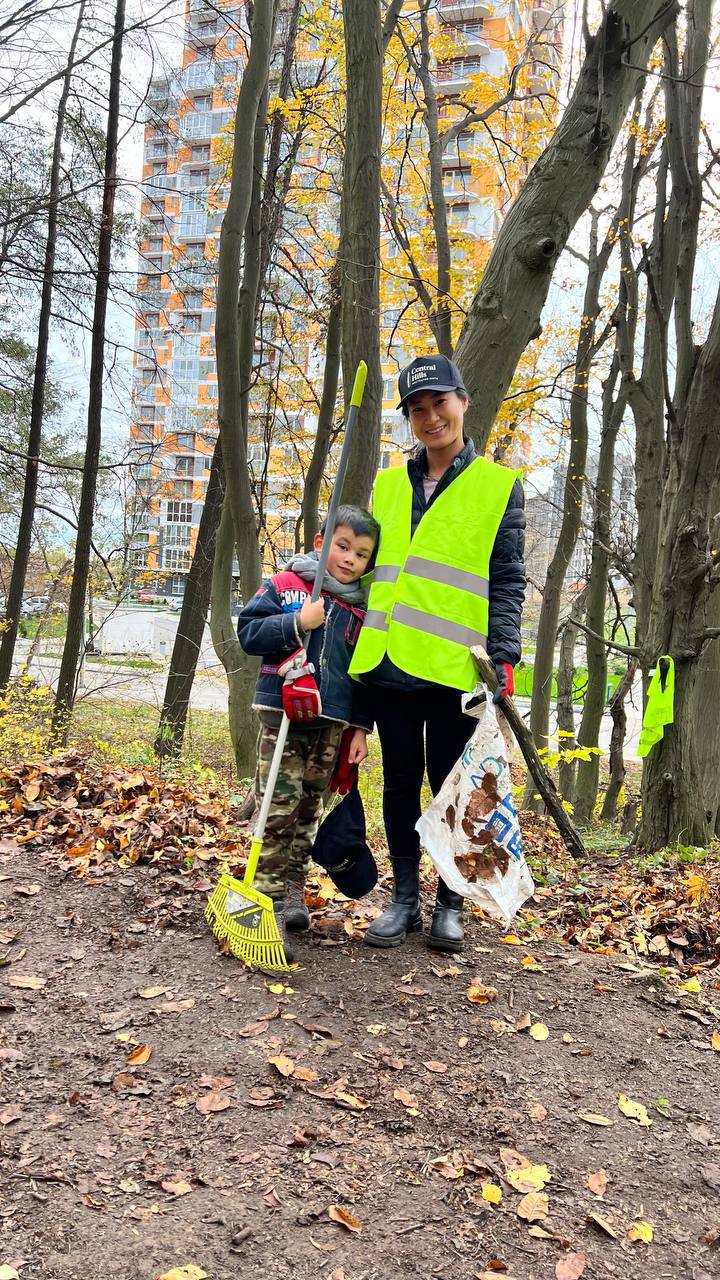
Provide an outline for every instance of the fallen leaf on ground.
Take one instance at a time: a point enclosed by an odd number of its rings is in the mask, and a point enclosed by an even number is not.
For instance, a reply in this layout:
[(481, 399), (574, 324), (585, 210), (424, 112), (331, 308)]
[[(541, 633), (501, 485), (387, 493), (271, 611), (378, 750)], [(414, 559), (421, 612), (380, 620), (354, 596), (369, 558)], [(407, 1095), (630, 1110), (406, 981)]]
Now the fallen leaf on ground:
[(533, 955), (526, 955), (521, 960), (521, 966), (528, 971), (535, 972), (546, 972)]
[(481, 1195), (482, 1199), (492, 1204), (498, 1204), (502, 1201), (503, 1195), (502, 1190), (498, 1185), (491, 1183), (487, 1183), (482, 1186)]
[(593, 1172), (587, 1175), (586, 1180), (586, 1184), (589, 1190), (599, 1198), (603, 1197), (608, 1186), (609, 1178), (605, 1170), (601, 1168), (598, 1172)]
[(413, 1109), (417, 1108), (418, 1100), (416, 1096), (404, 1088), (397, 1088), (393, 1094), (393, 1098), (407, 1108)]
[(161, 1181), (162, 1189), (171, 1194), (177, 1196), (181, 1196), (189, 1193), (193, 1190), (190, 1183), (184, 1180), (173, 1181), (169, 1180)]
[(267, 990), (273, 994), (277, 995), (286, 994), (292, 994), (294, 990), (293, 988), (282, 983), (279, 982), (267, 985)]
[(231, 1099), (225, 1094), (213, 1091), (211, 1091), (196, 1100), (196, 1109), (202, 1114), (209, 1114), (222, 1111), (231, 1106)]
[(266, 1022), (257, 1021), (247, 1023), (242, 1027), (237, 1030), (236, 1034), (241, 1037), (255, 1037), (263, 1034), (267, 1034), (268, 1028)]
[(436, 1172), (447, 1179), (454, 1180), (464, 1175), (464, 1170), (459, 1153), (452, 1152), (447, 1155), (433, 1158), (427, 1162), (427, 1167)]
[(581, 1112), (578, 1117), (587, 1123), (598, 1126), (611, 1127), (615, 1122), (601, 1114), (589, 1112)]
[(295, 1069), (295, 1062), (284, 1054), (280, 1054), (268, 1060), (270, 1065), (274, 1066), (281, 1075), (286, 1078), (292, 1075)]
[(447, 1064), (440, 1061), (424, 1061), (423, 1066), (429, 1071), (435, 1073), (445, 1073), (447, 1070)]
[(515, 1190), (524, 1193), (541, 1190), (551, 1178), (551, 1174), (546, 1164), (532, 1165), (528, 1168), (512, 1169), (507, 1172), (507, 1178)]
[(0, 1264), (0, 1280), (20, 1280), (19, 1274), (15, 1268), (6, 1264)]
[(297, 1064), (292, 1074), (294, 1079), (311, 1083), (319, 1082), (320, 1078), (319, 1074), (311, 1068)]
[(496, 988), (492, 986), (486, 986), (480, 979), (476, 978), (471, 983), (466, 992), (466, 998), (472, 1003), (485, 1004), (497, 999), (498, 992)]
[(500, 941), (508, 945), (516, 945), (520, 946), (523, 945), (522, 939), (516, 935), (510, 934), (500, 938)]
[(207, 1280), (208, 1273), (201, 1268), (193, 1264), (186, 1264), (181, 1267), (174, 1268), (158, 1277), (157, 1280)]
[(143, 1065), (148, 1062), (152, 1054), (152, 1048), (146, 1044), (140, 1044), (128, 1057), (126, 1062), (130, 1065)]
[(618, 1235), (613, 1225), (605, 1218), (594, 1212), (589, 1212), (587, 1216), (589, 1221), (600, 1230), (609, 1236), (613, 1239), (618, 1239)]
[(720, 1032), (713, 1032), (711, 1039), (711, 1043), (713, 1050), (720, 1051)]
[(529, 1118), (534, 1122), (539, 1123), (543, 1122), (547, 1117), (548, 1113), (546, 1107), (540, 1103), (536, 1103), (531, 1105), (528, 1111)]
[(372, 1035), (376, 1036), (384, 1034), (387, 1030), (386, 1024), (377, 1023), (379, 1024), (371, 1024), (366, 1027), (367, 1032)]
[(702, 1177), (706, 1184), (716, 1191), (720, 1193), (720, 1164), (716, 1163), (710, 1163), (702, 1166), (700, 1171)]
[(635, 1101), (627, 1097), (623, 1092), (618, 1095), (618, 1108), (625, 1116), (635, 1121), (642, 1127), (651, 1127), (653, 1123), (644, 1104)]
[(549, 1035), (549, 1030), (546, 1024), (542, 1022), (538, 1022), (530, 1026), (529, 1033), (530, 1037), (537, 1041), (544, 1041), (548, 1039)]
[(359, 1219), (340, 1206), (336, 1205), (331, 1205), (328, 1210), (329, 1217), (335, 1222), (344, 1227), (349, 1231), (355, 1233), (359, 1233), (362, 1229), (362, 1225)]
[(642, 1242), (646, 1244), (652, 1242), (654, 1234), (652, 1225), (645, 1220), (639, 1220), (631, 1225), (627, 1233), (630, 1240), (634, 1242)]
[(341, 1104), (352, 1110), (363, 1110), (369, 1107), (370, 1103), (361, 1099), (356, 1096), (342, 1091), (340, 1091), (332, 1096)]
[(8, 979), (9, 985), (17, 988), (31, 990), (40, 990), (46, 985), (47, 979), (31, 975), (25, 975), (13, 974)]
[(137, 992), (138, 996), (144, 999), (151, 999), (161, 995), (165, 995), (169, 994), (166, 988), (161, 986), (153, 986), (141, 989)]
[(15, 886), (13, 892), (23, 896), (34, 896), (40, 893), (42, 886), (38, 884), (31, 884), (29, 885), (21, 885)]
[(702, 989), (699, 981), (696, 977), (692, 977), (685, 982), (679, 985), (678, 990), (685, 993), (694, 994), (700, 994)]
[(155, 1014), (183, 1012), (194, 1007), (196, 1002), (194, 998), (189, 998), (177, 1001), (171, 1000), (161, 1002), (152, 1008), (151, 1012)]
[(549, 1202), (547, 1194), (533, 1191), (523, 1197), (516, 1209), (517, 1215), (524, 1220), (531, 1222), (548, 1217), (549, 1207)]
[(6, 1126), (20, 1119), (22, 1114), (21, 1106), (17, 1103), (10, 1103), (0, 1110), (0, 1125)]
[(569, 1253), (558, 1260), (555, 1267), (555, 1272), (556, 1280), (579, 1280), (584, 1273), (587, 1265), (587, 1259), (585, 1253)]

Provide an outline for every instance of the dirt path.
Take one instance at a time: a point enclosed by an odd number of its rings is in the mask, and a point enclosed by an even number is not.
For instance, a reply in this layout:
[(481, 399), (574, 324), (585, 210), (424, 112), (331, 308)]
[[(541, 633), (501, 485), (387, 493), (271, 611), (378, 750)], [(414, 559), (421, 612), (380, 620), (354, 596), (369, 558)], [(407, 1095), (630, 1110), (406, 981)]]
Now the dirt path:
[[(210, 1279), (383, 1280), (400, 1276), (542, 1280), (594, 1277), (709, 1280), (720, 1275), (720, 1054), (712, 1051), (710, 1035), (720, 1027), (671, 981), (641, 976), (563, 945), (532, 944), (538, 968), (522, 964), (528, 949), (501, 943), (498, 930), (473, 919), (468, 950), (460, 963), (430, 954), (420, 938), (389, 954), (375, 953), (343, 932), (344, 917), (300, 946), (303, 967), (280, 992), (218, 951), (202, 920), (204, 896), (159, 866), (119, 870), (97, 884), (61, 874), (51, 859), (0, 843), (3, 952), (0, 1128), (4, 1189), (0, 1262), (26, 1280), (151, 1280), (190, 1263)], [(518, 1217), (526, 1190), (517, 1153), (548, 1170), (548, 1216)], [(487, 1005), (472, 1004), (465, 993), (475, 977), (499, 992)], [(619, 1112), (619, 1093), (647, 1107), (647, 1127)], [(651, 1244), (627, 1238), (638, 1221), (652, 1225)], [(548, 1039), (532, 1039), (524, 1017), (549, 1029)], [(543, 1200), (529, 1200), (523, 1211), (543, 1213)], [(605, 1117), (609, 1124), (583, 1121), (581, 1113)]]

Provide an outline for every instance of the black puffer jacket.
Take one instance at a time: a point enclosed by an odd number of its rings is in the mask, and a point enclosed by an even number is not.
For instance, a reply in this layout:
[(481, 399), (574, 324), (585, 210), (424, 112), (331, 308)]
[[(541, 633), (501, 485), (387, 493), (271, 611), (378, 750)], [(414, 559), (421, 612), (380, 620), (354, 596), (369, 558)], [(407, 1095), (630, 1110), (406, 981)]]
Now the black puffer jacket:
[[(489, 604), (488, 651), (494, 662), (507, 662), (515, 666), (521, 657), (521, 616), (526, 584), (524, 561), (525, 527), (524, 496), (522, 485), (517, 480), (511, 492), (507, 507), (498, 530), (489, 565)], [(426, 450), (422, 449), (408, 461), (407, 468), (413, 491), (412, 516), (412, 531), (413, 535), (422, 516), (437, 498), (477, 456), (474, 444), (470, 439), (441, 477), (429, 501), (425, 500), (423, 482), (427, 475)], [(412, 688), (427, 687), (428, 683), (401, 671), (386, 656), (376, 668), (362, 677), (362, 682), (375, 686), (394, 688)]]

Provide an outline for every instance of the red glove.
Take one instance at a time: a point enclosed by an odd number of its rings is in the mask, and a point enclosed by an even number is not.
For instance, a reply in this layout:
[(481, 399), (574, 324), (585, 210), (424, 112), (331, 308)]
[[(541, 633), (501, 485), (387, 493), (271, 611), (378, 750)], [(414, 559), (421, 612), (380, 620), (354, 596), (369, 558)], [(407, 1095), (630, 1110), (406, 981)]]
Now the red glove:
[(344, 732), (341, 739), (340, 749), (337, 761), (329, 783), (330, 790), (344, 796), (354, 789), (358, 781), (358, 765), (349, 763), (349, 756), (350, 744), (355, 732), (354, 728), (350, 725)]
[(278, 667), (278, 674), (284, 677), (282, 692), (282, 701), (284, 712), (292, 722), (311, 722), (321, 714), (322, 708), (319, 690), (313, 674), (313, 667), (308, 662), (305, 649), (301, 647), (282, 663)]
[(498, 681), (497, 687), (493, 695), (493, 703), (496, 705), (500, 704), (507, 696), (513, 696), (515, 692), (514, 679), (514, 668), (510, 663), (497, 661), (494, 663)]

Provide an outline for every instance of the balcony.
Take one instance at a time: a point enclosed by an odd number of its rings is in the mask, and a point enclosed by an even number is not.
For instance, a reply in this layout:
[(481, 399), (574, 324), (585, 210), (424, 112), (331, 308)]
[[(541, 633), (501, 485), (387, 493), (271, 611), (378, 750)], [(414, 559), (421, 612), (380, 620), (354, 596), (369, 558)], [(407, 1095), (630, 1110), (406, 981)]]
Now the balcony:
[(491, 16), (493, 11), (497, 12), (499, 6), (491, 3), (481, 3), (476, 0), (439, 0), (439, 12), (444, 20), (479, 20)]
[(483, 60), (479, 57), (457, 58), (438, 65), (435, 78), (439, 88), (457, 89), (469, 85), (471, 77), (482, 73), (484, 69)]

